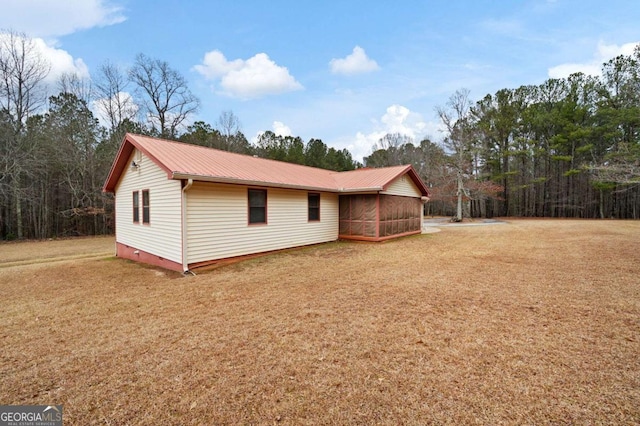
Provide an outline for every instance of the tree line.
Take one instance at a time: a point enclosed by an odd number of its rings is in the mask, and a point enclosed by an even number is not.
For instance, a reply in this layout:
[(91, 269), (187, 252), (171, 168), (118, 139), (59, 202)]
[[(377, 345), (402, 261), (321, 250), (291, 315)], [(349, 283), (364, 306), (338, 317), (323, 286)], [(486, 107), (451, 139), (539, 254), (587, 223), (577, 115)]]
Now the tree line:
[(51, 66), (41, 54), (33, 40), (24, 34), (11, 31), (0, 32), (0, 239), (38, 239), (69, 236), (108, 234), (114, 231), (114, 204), (112, 196), (102, 193), (101, 189), (125, 133), (129, 132), (169, 139), (230, 151), (337, 170), (351, 170), (358, 166), (348, 151), (330, 148), (319, 139), (312, 139), (305, 144), (299, 137), (281, 136), (269, 131), (261, 135), (255, 144), (250, 143), (242, 132), (239, 120), (231, 111), (224, 111), (214, 125), (199, 121), (189, 124), (200, 105), (199, 99), (190, 91), (185, 78), (165, 61), (139, 54), (130, 68), (125, 69), (109, 62), (102, 64), (95, 75), (85, 78), (75, 74), (63, 74), (52, 86), (47, 80)]
[[(200, 107), (200, 101), (190, 90), (184, 77), (166, 62), (139, 53), (128, 70), (106, 61), (90, 79), (73, 74), (61, 75), (54, 85), (46, 83), (50, 67), (32, 39), (22, 33), (0, 31), (0, 239), (44, 238), (112, 233), (114, 229), (113, 198), (100, 191), (125, 132), (177, 140), (224, 150), (340, 171), (361, 167), (346, 149), (329, 148), (322, 140), (279, 135), (267, 130), (252, 144), (242, 132), (239, 118), (231, 111), (222, 112), (215, 124), (191, 120)], [(619, 56), (604, 64), (601, 78), (575, 74), (565, 79), (550, 79), (541, 84), (501, 90), (474, 103), (466, 90), (459, 90), (437, 112), (446, 130), (441, 144), (426, 138), (418, 143), (402, 134), (389, 134), (379, 140), (371, 154), (363, 159), (367, 168), (411, 163), (431, 189), (432, 199), (427, 205), (429, 213), (456, 216), (515, 216), (640, 218), (640, 48), (629, 56)]]
[(412, 163), (432, 190), (431, 213), (451, 215), (460, 220), (466, 216), (505, 216), (595, 218), (640, 218), (640, 45), (631, 56), (621, 55), (603, 64), (601, 76), (595, 77), (577, 73), (562, 79), (550, 79), (539, 85), (528, 85), (513, 89), (503, 89), (474, 103), (469, 98), (469, 91), (462, 89), (453, 94), (445, 106), (436, 108), (446, 133), (443, 144), (436, 144), (426, 139), (417, 144), (403, 135), (388, 135), (379, 142), (374, 152), (364, 159), (367, 166), (376, 167), (406, 163)]

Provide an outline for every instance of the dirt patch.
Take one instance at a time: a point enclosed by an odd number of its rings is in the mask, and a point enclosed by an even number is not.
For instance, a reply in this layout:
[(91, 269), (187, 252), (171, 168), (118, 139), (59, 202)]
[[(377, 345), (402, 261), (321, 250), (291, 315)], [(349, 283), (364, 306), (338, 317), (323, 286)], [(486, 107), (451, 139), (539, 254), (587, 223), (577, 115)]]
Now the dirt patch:
[(0, 401), (13, 404), (64, 404), (66, 424), (358, 424), (636, 424), (640, 422), (640, 223), (627, 221), (520, 221), (501, 226), (447, 228), (439, 233), (374, 244), (335, 243), (267, 256), (193, 277), (174, 279), (161, 271), (120, 260), (83, 260), (8, 268), (0, 272), (0, 332), (3, 344), (0, 350)]

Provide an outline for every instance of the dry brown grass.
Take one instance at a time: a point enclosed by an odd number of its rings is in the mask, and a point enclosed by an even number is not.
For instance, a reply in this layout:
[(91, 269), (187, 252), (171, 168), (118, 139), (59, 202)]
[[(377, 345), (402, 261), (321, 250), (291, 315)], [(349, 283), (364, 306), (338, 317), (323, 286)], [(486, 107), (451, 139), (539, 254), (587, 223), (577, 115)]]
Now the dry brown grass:
[(85, 260), (0, 268), (0, 357), (0, 404), (64, 404), (65, 424), (533, 424), (639, 424), (640, 414), (640, 222), (614, 221), (516, 220), (501, 226), (446, 228), (440, 233), (407, 238), (382, 244), (333, 243), (255, 259), (188, 278), (120, 260)]
[(112, 255), (115, 251), (115, 241), (113, 237), (109, 236), (103, 236), (99, 237), (94, 237), (39, 241), (18, 242), (0, 243), (0, 268), (14, 266), (36, 263), (44, 263), (69, 259), (76, 259), (86, 257), (101, 257)]

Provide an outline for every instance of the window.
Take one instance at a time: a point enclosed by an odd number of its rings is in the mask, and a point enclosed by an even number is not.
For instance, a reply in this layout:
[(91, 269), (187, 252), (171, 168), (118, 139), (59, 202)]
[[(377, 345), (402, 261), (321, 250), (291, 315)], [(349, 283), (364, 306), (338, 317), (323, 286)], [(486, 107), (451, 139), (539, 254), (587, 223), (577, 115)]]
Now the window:
[(133, 222), (135, 223), (139, 223), (139, 192), (134, 190), (133, 195), (133, 200), (132, 204), (133, 208)]
[(308, 221), (320, 221), (320, 194), (308, 193)]
[(149, 190), (143, 190), (142, 193), (143, 215), (143, 223), (145, 224), (149, 224), (150, 222), (150, 203)]
[(248, 192), (249, 216), (249, 224), (266, 224), (267, 222), (266, 208), (267, 198), (267, 190), (249, 189)]

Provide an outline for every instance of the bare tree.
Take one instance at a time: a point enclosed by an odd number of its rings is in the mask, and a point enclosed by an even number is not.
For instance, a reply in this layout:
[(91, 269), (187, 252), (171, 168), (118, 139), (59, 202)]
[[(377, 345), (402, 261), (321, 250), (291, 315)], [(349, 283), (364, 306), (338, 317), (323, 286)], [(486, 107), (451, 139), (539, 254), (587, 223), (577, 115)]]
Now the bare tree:
[(44, 104), (46, 94), (42, 83), (50, 70), (50, 63), (43, 57), (33, 39), (29, 38), (24, 34), (11, 31), (0, 33), (0, 108), (6, 109), (10, 115), (18, 133), (21, 129), (28, 116)]
[(81, 76), (75, 72), (65, 72), (57, 80), (58, 91), (61, 93), (67, 93), (72, 94), (77, 98), (88, 104), (91, 102), (93, 96), (92, 83), (90, 78)]
[(375, 154), (376, 151), (384, 153), (384, 166), (389, 166), (400, 165), (404, 163), (403, 152), (405, 146), (413, 146), (414, 139), (407, 135), (399, 133), (391, 133), (384, 136), (374, 145), (373, 150)]
[(199, 99), (191, 93), (183, 76), (177, 71), (171, 68), (167, 62), (158, 59), (150, 58), (143, 54), (138, 54), (134, 66), (128, 71), (129, 79), (135, 86), (144, 106), (145, 111), (148, 115), (148, 120), (161, 137), (177, 138), (178, 130), (187, 117), (198, 110), (200, 103)]
[(128, 86), (129, 82), (126, 74), (116, 65), (109, 62), (105, 62), (100, 66), (97, 77), (94, 84), (94, 96), (103, 120), (109, 122), (109, 130), (112, 135), (125, 120), (134, 120), (139, 109), (128, 92)]
[(469, 173), (469, 169), (471, 165), (471, 147), (473, 143), (473, 131), (470, 121), (471, 103), (469, 99), (469, 91), (466, 89), (460, 89), (451, 96), (448, 101), (446, 107), (438, 107), (437, 112), (448, 134), (445, 139), (445, 147), (452, 152), (452, 165), (456, 173), (457, 191), (456, 189), (457, 203), (455, 221), (462, 221), (463, 217), (463, 197), (469, 197), (469, 193), (465, 186), (465, 175)]
[(220, 142), (220, 149), (226, 150), (231, 152), (248, 153), (251, 149), (248, 141), (241, 131), (241, 124), (239, 118), (230, 110), (222, 112), (216, 122), (219, 144)]
[(2, 200), (0, 216), (15, 216), (15, 237), (23, 238), (23, 183), (29, 180), (26, 175), (29, 171), (29, 163), (32, 158), (32, 148), (24, 142), (23, 131), (28, 117), (44, 104), (45, 98), (44, 79), (49, 73), (50, 65), (41, 54), (34, 40), (23, 34), (12, 31), (0, 32), (0, 111), (4, 112), (5, 129), (9, 130), (0, 142), (0, 195)]
[(229, 138), (241, 131), (241, 124), (239, 119), (231, 110), (227, 110), (222, 112), (219, 117), (216, 123), (221, 134)]

